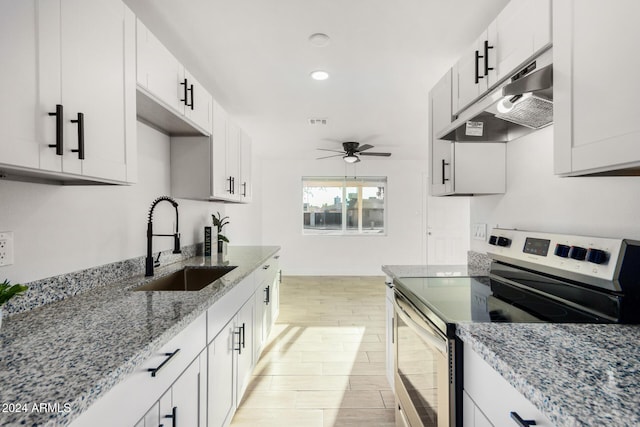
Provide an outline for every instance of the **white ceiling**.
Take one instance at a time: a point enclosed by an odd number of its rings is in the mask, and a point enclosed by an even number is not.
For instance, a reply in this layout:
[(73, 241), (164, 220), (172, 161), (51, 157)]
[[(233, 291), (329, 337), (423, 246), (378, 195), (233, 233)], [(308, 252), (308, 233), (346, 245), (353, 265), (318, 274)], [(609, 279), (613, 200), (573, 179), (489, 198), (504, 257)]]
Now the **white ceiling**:
[[(261, 156), (314, 158), (323, 155), (314, 148), (340, 148), (339, 144), (330, 140), (364, 140), (376, 146), (375, 151), (391, 151), (394, 159), (426, 158), (427, 132), (427, 92), (505, 5), (509, 0), (231, 0), (125, 0), (132, 10), (210, 91), (219, 102), (254, 139), (254, 152)], [(331, 36), (331, 43), (324, 48), (309, 44), (308, 37), (317, 31)], [(331, 72), (331, 79), (320, 82), (310, 79), (309, 73), (317, 68)], [(312, 127), (306, 122), (309, 117), (328, 117), (329, 124), (323, 127)]]

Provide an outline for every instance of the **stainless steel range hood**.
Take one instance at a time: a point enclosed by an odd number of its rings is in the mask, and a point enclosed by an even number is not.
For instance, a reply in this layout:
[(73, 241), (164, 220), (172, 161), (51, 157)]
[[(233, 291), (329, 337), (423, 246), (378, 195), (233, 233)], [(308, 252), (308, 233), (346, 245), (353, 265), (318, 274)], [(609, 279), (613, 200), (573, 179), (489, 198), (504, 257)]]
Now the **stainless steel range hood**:
[(500, 84), (488, 94), (461, 112), (452, 124), (437, 136), (439, 139), (455, 141), (484, 141), (505, 142), (513, 140), (533, 131), (546, 127), (553, 122), (553, 75), (551, 61), (551, 51), (549, 50), (525, 66), (509, 79)]

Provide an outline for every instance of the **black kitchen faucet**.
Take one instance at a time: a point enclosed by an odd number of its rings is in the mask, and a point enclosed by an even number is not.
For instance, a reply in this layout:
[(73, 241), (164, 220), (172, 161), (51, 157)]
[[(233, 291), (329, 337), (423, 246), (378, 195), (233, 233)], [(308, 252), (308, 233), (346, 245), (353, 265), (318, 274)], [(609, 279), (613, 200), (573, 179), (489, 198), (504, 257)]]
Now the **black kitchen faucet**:
[[(180, 244), (180, 235), (178, 229), (178, 203), (170, 197), (166, 196), (162, 196), (153, 201), (148, 214), (147, 235), (147, 251), (145, 271), (145, 276), (153, 276), (154, 272), (154, 264), (159, 265), (159, 261), (154, 262), (152, 254), (152, 242), (153, 236), (174, 237), (174, 248), (173, 253), (177, 254), (181, 253)], [(153, 234), (153, 227), (152, 222), (153, 216), (153, 212), (157, 204), (163, 201), (169, 202), (175, 207), (176, 220), (175, 218), (176, 225), (174, 234)], [(160, 256), (158, 252), (158, 261)]]

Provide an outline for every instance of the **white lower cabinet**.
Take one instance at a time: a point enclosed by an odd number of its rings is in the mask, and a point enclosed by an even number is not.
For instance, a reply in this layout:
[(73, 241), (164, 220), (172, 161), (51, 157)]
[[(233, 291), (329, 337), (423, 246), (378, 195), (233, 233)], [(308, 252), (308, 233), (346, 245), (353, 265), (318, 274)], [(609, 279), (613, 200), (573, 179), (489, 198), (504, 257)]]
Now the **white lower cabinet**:
[[(139, 427), (179, 426), (184, 427), (223, 427), (229, 425), (251, 378), (254, 367), (265, 342), (264, 331), (268, 331), (278, 312), (271, 302), (278, 301), (279, 282), (276, 257), (264, 264), (271, 267), (252, 272), (175, 337), (157, 351), (125, 380), (113, 388), (70, 424), (74, 427), (130, 426)], [(258, 279), (268, 281), (270, 304), (265, 303), (266, 293)]]
[(550, 427), (555, 425), (544, 415), (527, 399), (510, 384), (467, 345), (464, 345), (464, 362), (463, 423), (464, 427), (503, 427), (520, 425), (511, 417), (511, 413), (515, 413), (524, 420), (535, 421), (535, 426)]
[(385, 283), (390, 284), (385, 287), (386, 291), (386, 376), (392, 390), (394, 390), (395, 365), (394, 340), (395, 342), (394, 331), (394, 324), (395, 320), (393, 303), (394, 295), (394, 291), (390, 286), (393, 282), (390, 277), (386, 277)]

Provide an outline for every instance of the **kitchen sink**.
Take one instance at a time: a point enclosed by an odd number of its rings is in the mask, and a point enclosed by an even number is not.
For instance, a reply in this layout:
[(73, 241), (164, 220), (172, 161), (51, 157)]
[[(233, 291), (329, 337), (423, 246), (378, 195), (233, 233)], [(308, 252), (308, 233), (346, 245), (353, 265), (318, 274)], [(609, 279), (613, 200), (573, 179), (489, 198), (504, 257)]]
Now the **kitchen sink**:
[(202, 289), (231, 271), (237, 266), (225, 266), (223, 267), (187, 267), (170, 274), (154, 280), (144, 285), (134, 289), (134, 291), (198, 291)]

